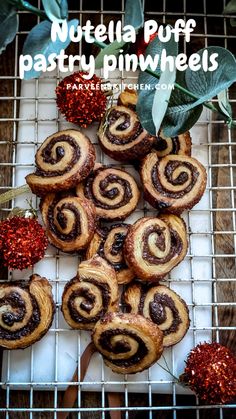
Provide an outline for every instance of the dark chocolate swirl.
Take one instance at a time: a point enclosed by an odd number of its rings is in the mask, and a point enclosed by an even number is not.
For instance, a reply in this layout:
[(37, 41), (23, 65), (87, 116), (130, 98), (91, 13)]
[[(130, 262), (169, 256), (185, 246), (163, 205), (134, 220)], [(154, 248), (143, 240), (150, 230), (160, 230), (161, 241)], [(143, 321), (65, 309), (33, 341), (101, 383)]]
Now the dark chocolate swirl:
[(117, 310), (118, 292), (118, 287), (115, 272), (111, 266), (107, 264), (107, 262), (98, 256), (96, 256), (89, 260), (82, 262), (79, 266), (78, 275), (66, 284), (62, 298), (62, 311), (66, 321), (73, 329), (83, 329), (88, 330), (93, 329), (95, 323), (108, 311), (112, 311)]
[(116, 272), (117, 280), (118, 284), (128, 283), (133, 279), (134, 275), (133, 271), (128, 267), (125, 261), (123, 253), (123, 247), (125, 238), (129, 229), (129, 225), (124, 223), (118, 223), (109, 227), (105, 227), (97, 229), (91, 241), (87, 250), (86, 256), (88, 259), (97, 254), (106, 260), (110, 264), (112, 265)]
[(144, 190), (145, 199), (154, 207), (160, 209), (164, 209), (170, 213), (180, 214), (184, 209), (190, 209), (200, 200), (205, 190), (207, 178), (205, 168), (195, 159), (191, 157), (179, 155), (168, 155), (160, 159), (158, 157), (157, 153), (151, 153), (143, 161), (141, 169), (141, 174)]
[(182, 261), (186, 254), (187, 250), (187, 236), (184, 222), (181, 218), (173, 215), (163, 215), (157, 218), (150, 217), (142, 218), (135, 223), (130, 229), (126, 237), (124, 247), (124, 253), (126, 261), (140, 279), (147, 281), (155, 281), (165, 276), (175, 266)]
[(154, 142), (153, 147), (157, 154), (159, 158), (165, 157), (165, 156), (170, 154), (181, 155), (191, 156), (191, 140), (190, 133), (188, 132), (179, 135), (175, 137), (165, 137), (162, 132), (156, 137), (156, 138)]
[(42, 196), (49, 192), (65, 190), (75, 187), (77, 183), (86, 178), (91, 171), (95, 162), (95, 151), (93, 146), (88, 138), (80, 132), (75, 130), (66, 130), (54, 134), (46, 139), (37, 151), (35, 159), (36, 167), (35, 173), (26, 176), (26, 180), (32, 190), (32, 192), (40, 196)]
[(117, 220), (121, 220), (127, 217), (135, 208), (139, 199), (139, 191), (136, 183), (132, 176), (126, 172), (119, 169), (106, 167), (101, 167), (96, 170), (87, 178), (85, 182), (77, 187), (76, 192), (78, 196), (83, 196), (88, 199), (89, 199), (94, 203), (98, 217), (106, 219)]
[[(79, 145), (73, 138), (68, 135), (59, 135), (56, 137), (52, 138), (52, 140), (42, 149), (41, 156), (43, 164), (43, 167), (38, 164), (36, 159), (36, 170), (35, 174), (38, 176), (50, 177), (62, 175), (70, 171), (74, 165), (78, 162), (81, 154)], [(71, 149), (71, 153), (70, 160), (67, 165), (63, 167), (56, 170), (52, 170), (48, 171), (42, 169), (45, 165), (55, 166), (65, 157), (66, 151), (65, 147), (63, 147), (64, 143), (70, 145)]]
[(94, 343), (98, 351), (103, 355), (105, 363), (115, 372), (120, 373), (127, 373), (129, 374), (139, 372), (149, 367), (158, 360), (162, 353), (163, 347), (162, 348), (163, 335), (159, 328), (150, 321), (139, 315), (114, 313), (107, 313), (101, 320), (96, 323), (92, 337)]
[(50, 327), (52, 322), (55, 309), (50, 285), (46, 278), (42, 278), (37, 275), (32, 275), (28, 284), (24, 282), (6, 282), (0, 284), (0, 346), (10, 349), (26, 348), (42, 338)]
[(141, 158), (147, 154), (151, 150), (154, 139), (154, 137), (148, 134), (142, 127), (135, 111), (124, 106), (114, 106), (108, 110), (101, 124), (98, 132), (98, 136), (100, 144), (105, 153), (116, 160), (121, 161), (133, 160)]
[(181, 340), (187, 332), (190, 322), (188, 308), (186, 304), (179, 295), (172, 290), (162, 285), (148, 287), (137, 283), (136, 283), (129, 286), (124, 293), (123, 298), (130, 312), (134, 314), (140, 314), (151, 320), (153, 322), (162, 330), (164, 336), (163, 343), (164, 346), (170, 346), (175, 344)]
[(43, 220), (47, 230), (48, 237), (51, 243), (60, 249), (66, 252), (73, 252), (87, 247), (95, 231), (95, 209), (92, 203), (85, 199), (81, 199), (77, 197), (69, 195), (49, 194), (42, 199), (40, 206)]

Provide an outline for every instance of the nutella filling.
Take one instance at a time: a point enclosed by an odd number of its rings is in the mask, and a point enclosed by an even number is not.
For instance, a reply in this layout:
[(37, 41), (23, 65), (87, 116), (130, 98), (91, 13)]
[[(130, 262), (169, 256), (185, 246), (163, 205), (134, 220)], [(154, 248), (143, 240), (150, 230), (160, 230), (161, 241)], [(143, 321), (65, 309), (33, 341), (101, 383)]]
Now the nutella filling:
[[(138, 344), (138, 350), (134, 355), (127, 359), (109, 359), (109, 356), (104, 358), (110, 361), (115, 365), (126, 367), (137, 364), (148, 354), (148, 350), (145, 344), (141, 338), (133, 332), (122, 329), (117, 328), (112, 330), (110, 329), (101, 333), (99, 340), (99, 345), (102, 349), (110, 352), (113, 354), (127, 353), (131, 350), (130, 343), (126, 341), (125, 336), (128, 336), (135, 340)], [(111, 338), (117, 335), (122, 335), (124, 338), (112, 345)]]
[[(86, 282), (96, 285), (99, 290), (97, 292), (101, 292), (102, 298), (102, 309), (92, 318), (83, 317), (77, 310), (75, 306), (75, 298), (80, 297), (85, 298), (80, 304), (81, 311), (82, 310), (89, 314), (94, 307), (96, 300), (96, 296), (91, 293), (88, 288), (82, 287), (72, 292), (68, 301), (68, 307), (71, 318), (77, 323), (93, 323), (98, 321), (106, 312), (110, 302), (110, 292), (108, 284), (101, 283), (92, 278), (86, 278)], [(75, 282), (75, 279), (71, 281)]]
[(151, 320), (158, 325), (160, 325), (164, 323), (167, 319), (167, 317), (165, 307), (168, 307), (171, 311), (173, 315), (173, 320), (171, 325), (168, 329), (164, 330), (163, 331), (163, 332), (165, 336), (178, 330), (178, 326), (182, 323), (182, 321), (179, 315), (179, 313), (172, 298), (165, 294), (160, 294), (156, 293), (154, 296), (153, 301), (149, 303), (149, 311)]
[(62, 175), (69, 172), (76, 163), (80, 158), (80, 148), (75, 140), (71, 137), (67, 135), (61, 135), (55, 137), (51, 139), (50, 143), (45, 147), (43, 149), (41, 153), (42, 158), (45, 163), (52, 164), (57, 164), (64, 157), (65, 153), (64, 147), (60, 145), (56, 149), (56, 158), (53, 158), (51, 154), (53, 146), (59, 142), (65, 142), (70, 144), (73, 149), (73, 153), (72, 158), (69, 164), (61, 170), (49, 171), (45, 171), (39, 167), (38, 168), (37, 161), (36, 157), (36, 170), (35, 174), (38, 176), (47, 177), (57, 176)]
[[(128, 227), (124, 224), (122, 223), (113, 225), (110, 229), (108, 228), (101, 229), (100, 232), (102, 239), (99, 245), (97, 252), (100, 256), (107, 260), (114, 268), (117, 271), (127, 268), (127, 264), (125, 262), (123, 255), (123, 248), (124, 242), (128, 229)], [(105, 244), (108, 239), (110, 230), (113, 228), (119, 227), (119, 225), (122, 229), (125, 227), (127, 227), (127, 231), (125, 232), (123, 231), (119, 233), (115, 233), (113, 242), (110, 249), (110, 255), (115, 256), (119, 255), (120, 257), (120, 261), (116, 263), (112, 263), (109, 258), (109, 254), (106, 254), (104, 250)]]
[(151, 174), (153, 184), (156, 190), (164, 196), (171, 198), (180, 198), (189, 193), (195, 184), (199, 175), (198, 170), (192, 164), (188, 162), (170, 161), (166, 166), (165, 171), (165, 175), (169, 183), (173, 185), (173, 186), (178, 185), (182, 185), (186, 182), (188, 178), (188, 174), (184, 172), (180, 173), (180, 175), (175, 179), (172, 178), (172, 175), (175, 169), (179, 167), (179, 166), (188, 168), (191, 172), (191, 179), (192, 181), (184, 190), (176, 192), (167, 190), (163, 187), (160, 179), (158, 173), (158, 163), (155, 164), (152, 169)]
[(118, 119), (120, 116), (124, 117), (124, 122), (117, 126), (116, 130), (122, 132), (129, 128), (132, 124), (131, 120), (130, 115), (127, 110), (127, 113), (118, 111), (114, 109), (109, 113), (108, 118), (108, 126), (105, 132), (106, 137), (107, 137), (112, 144), (119, 145), (124, 145), (136, 140), (136, 139), (143, 131), (143, 129), (139, 121), (137, 121), (133, 124), (132, 133), (127, 137), (123, 137), (121, 138), (111, 134), (110, 129), (109, 131), (109, 126), (113, 125)]
[(60, 206), (57, 206), (56, 219), (61, 228), (64, 229), (66, 228), (67, 222), (66, 216), (63, 213), (64, 210), (67, 209), (74, 213), (74, 222), (73, 226), (71, 230), (68, 234), (64, 234), (60, 231), (58, 231), (54, 221), (54, 215), (55, 217), (54, 211), (55, 207), (59, 201), (58, 200), (54, 200), (48, 209), (48, 220), (49, 228), (59, 239), (64, 241), (69, 242), (77, 238), (81, 233), (81, 226), (80, 213), (78, 209), (71, 203), (64, 203)]
[(150, 252), (148, 244), (148, 238), (150, 234), (155, 233), (157, 234), (156, 245), (160, 250), (165, 251), (165, 242), (163, 233), (163, 229), (158, 226), (153, 225), (153, 226), (148, 227), (145, 231), (143, 235), (144, 246), (143, 247), (143, 256), (142, 254), (143, 259), (152, 264), (160, 265), (169, 262), (177, 253), (177, 255), (181, 253), (183, 248), (183, 244), (181, 239), (179, 235), (175, 230), (171, 229), (170, 230), (171, 241), (170, 250), (169, 254), (163, 258), (157, 258), (154, 254)]
[[(98, 208), (106, 209), (110, 210), (115, 209), (122, 207), (127, 204), (132, 197), (132, 191), (130, 185), (128, 181), (112, 173), (107, 175), (106, 178), (101, 181), (99, 187), (99, 192), (102, 196), (107, 198), (110, 200), (110, 204), (108, 205), (99, 201), (93, 193), (92, 188), (93, 181), (96, 175), (100, 171), (98, 170), (87, 178), (86, 183), (84, 189), (84, 193), (86, 198), (91, 199)], [(116, 198), (119, 194), (119, 190), (115, 187), (111, 189), (107, 190), (107, 187), (113, 183), (119, 183), (123, 187), (124, 191), (124, 199), (120, 202), (115, 205), (112, 204), (112, 200)]]
[[(0, 325), (0, 339), (13, 340), (17, 340), (22, 338), (28, 335), (34, 331), (40, 322), (40, 311), (37, 302), (33, 296), (29, 295), (33, 307), (33, 311), (27, 325), (16, 331), (12, 331), (4, 328), (4, 324), (8, 327), (14, 326), (14, 323), (18, 323), (22, 322), (25, 316), (26, 312), (26, 306), (25, 302), (20, 294), (21, 293), (13, 292), (4, 298), (0, 299), (0, 307), (7, 304), (11, 306), (13, 310), (2, 313), (2, 318), (3, 326)], [(22, 286), (22, 288), (28, 288), (23, 286)]]

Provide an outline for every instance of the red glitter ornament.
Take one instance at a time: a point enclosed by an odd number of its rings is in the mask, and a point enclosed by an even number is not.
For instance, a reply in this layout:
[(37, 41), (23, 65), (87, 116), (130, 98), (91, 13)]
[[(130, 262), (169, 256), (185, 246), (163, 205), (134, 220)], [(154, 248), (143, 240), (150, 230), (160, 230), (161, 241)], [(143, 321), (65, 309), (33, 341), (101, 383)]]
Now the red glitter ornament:
[(206, 343), (197, 345), (188, 356), (184, 373), (180, 378), (180, 381), (182, 381), (194, 391), (199, 397), (202, 400), (209, 404), (223, 404), (232, 401), (236, 396), (236, 359), (232, 352), (227, 348), (217, 343)]
[(24, 269), (34, 265), (38, 261), (43, 258), (48, 242), (44, 229), (35, 218), (28, 218), (15, 216), (5, 220), (0, 223), (0, 250), (1, 264), (11, 269)]
[(86, 128), (90, 124), (95, 121), (100, 121), (105, 112), (107, 99), (101, 88), (101, 79), (95, 75), (89, 80), (84, 79), (83, 75), (88, 73), (82, 72), (76, 72), (64, 78), (59, 84), (56, 89), (57, 100), (56, 98), (58, 108), (68, 121)]

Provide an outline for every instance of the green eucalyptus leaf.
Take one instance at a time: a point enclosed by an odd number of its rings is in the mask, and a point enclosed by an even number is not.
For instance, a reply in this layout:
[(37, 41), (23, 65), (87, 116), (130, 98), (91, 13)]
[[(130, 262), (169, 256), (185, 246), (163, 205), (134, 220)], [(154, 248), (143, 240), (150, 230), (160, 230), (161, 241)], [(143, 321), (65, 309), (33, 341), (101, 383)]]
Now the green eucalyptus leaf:
[[(165, 72), (161, 72), (159, 62), (155, 71), (160, 75), (159, 80), (155, 77), (145, 72), (140, 71), (138, 84), (143, 84), (148, 86), (148, 88), (143, 89), (138, 92), (138, 100), (136, 109), (142, 125), (150, 134), (155, 135), (159, 130), (162, 121), (167, 109), (168, 103), (171, 93), (171, 89), (161, 89), (161, 84), (173, 84), (175, 80), (176, 71), (170, 71), (167, 65)], [(167, 55), (176, 56), (178, 52), (178, 45), (174, 40), (173, 34), (169, 42), (163, 43), (156, 36), (154, 39), (148, 46), (145, 52), (145, 58), (148, 54), (153, 57), (158, 54), (160, 56), (163, 49), (166, 49)]]
[[(202, 105), (188, 109), (193, 103), (194, 105), (195, 100), (185, 93), (176, 87), (172, 91), (171, 96), (169, 101), (169, 105), (162, 123), (162, 127), (163, 131), (166, 136), (176, 136), (183, 133), (188, 130), (196, 123), (200, 116), (203, 108)], [(185, 72), (177, 71), (176, 76), (176, 83), (186, 89), (187, 89), (185, 78)]]
[(232, 109), (228, 99), (227, 92), (227, 90), (224, 90), (217, 94), (218, 99), (218, 103), (219, 107), (221, 110), (227, 117), (232, 118)]
[(230, 21), (230, 23), (232, 27), (236, 27), (236, 19), (235, 18), (231, 18)]
[(176, 112), (172, 114), (168, 114), (168, 111), (166, 114), (162, 122), (162, 130), (165, 136), (168, 137), (174, 137), (183, 133), (189, 130), (198, 120), (201, 114), (203, 109), (203, 105), (198, 105), (198, 106), (188, 110)]
[(210, 100), (220, 92), (225, 89), (232, 85), (235, 80), (236, 82), (236, 61), (234, 56), (231, 52), (226, 49), (222, 47), (216, 47), (212, 46), (212, 47), (205, 48), (197, 52), (202, 57), (206, 48), (209, 56), (214, 53), (218, 53), (218, 67), (213, 71), (204, 71), (202, 67), (197, 71), (193, 71), (188, 67), (185, 73), (185, 78), (187, 89), (192, 93), (198, 98), (189, 108), (196, 106), (206, 101)]
[(97, 56), (95, 60), (95, 68), (98, 69), (103, 68), (104, 64), (104, 56), (107, 55), (113, 55), (117, 57), (120, 53), (120, 49), (124, 49), (123, 48), (127, 43), (123, 41), (121, 42), (114, 41), (101, 50)]
[(225, 7), (223, 11), (224, 14), (232, 14), (236, 13), (236, 0), (231, 0)]
[[(161, 124), (166, 112), (168, 105), (169, 99), (171, 95), (172, 88), (170, 86), (174, 84), (176, 76), (176, 68), (174, 71), (170, 71), (168, 67), (161, 75), (159, 82), (157, 87), (160, 86), (160, 88), (156, 90), (154, 95), (152, 109), (152, 117), (155, 127), (156, 136), (160, 128)], [(165, 85), (169, 87), (165, 89), (161, 88), (162, 85), (164, 86)]]
[(67, 0), (49, 0), (51, 1), (46, 0), (42, 0), (43, 6), (46, 14), (48, 18), (52, 21), (62, 22), (64, 20), (68, 18), (68, 7)]
[(0, 11), (0, 24), (1, 28), (0, 35), (0, 54), (5, 50), (6, 46), (14, 40), (16, 33), (18, 29), (18, 22), (17, 11), (15, 7), (7, 1), (3, 0), (2, 2), (1, 0)]
[(144, 16), (142, 0), (126, 0), (125, 11), (124, 21), (124, 25), (132, 25), (136, 30), (142, 27), (144, 23)]
[[(23, 51), (24, 55), (30, 54), (33, 58), (37, 54), (42, 54), (46, 57), (47, 61), (50, 54), (53, 53), (59, 54), (62, 49), (66, 49), (70, 42), (69, 31), (71, 26), (77, 27), (79, 23), (78, 19), (74, 19), (68, 22), (68, 36), (67, 41), (63, 42), (58, 39), (54, 42), (52, 42), (51, 37), (51, 22), (47, 21), (44, 21), (40, 23), (33, 28), (28, 35), (24, 44)], [(33, 68), (25, 74), (25, 79), (29, 79), (38, 77), (41, 73), (40, 71), (36, 71)]]

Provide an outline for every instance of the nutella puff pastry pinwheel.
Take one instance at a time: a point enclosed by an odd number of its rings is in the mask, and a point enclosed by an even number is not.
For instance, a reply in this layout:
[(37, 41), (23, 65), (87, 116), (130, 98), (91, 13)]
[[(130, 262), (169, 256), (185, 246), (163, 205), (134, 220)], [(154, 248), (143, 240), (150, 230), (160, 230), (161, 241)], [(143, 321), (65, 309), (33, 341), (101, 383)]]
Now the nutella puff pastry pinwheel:
[(164, 336), (163, 341), (163, 346), (171, 346), (177, 343), (185, 336), (190, 324), (188, 307), (182, 298), (175, 292), (164, 285), (160, 285), (148, 287), (137, 283), (129, 285), (129, 286), (124, 293), (124, 301), (127, 305), (130, 312), (134, 314), (140, 314), (154, 322), (162, 331)]
[(42, 278), (34, 273), (27, 284), (25, 281), (11, 281), (0, 283), (0, 346), (9, 349), (22, 349), (31, 345), (42, 338), (46, 334), (52, 323), (55, 310), (55, 305), (53, 300), (51, 286), (46, 278)]
[(118, 284), (122, 284), (130, 282), (134, 277), (134, 272), (127, 265), (124, 258), (123, 251), (123, 247), (125, 238), (129, 229), (129, 225), (124, 223), (118, 223), (108, 227), (102, 227), (97, 229), (91, 241), (87, 250), (86, 256), (88, 259), (97, 254), (105, 259), (115, 270)]
[(94, 204), (86, 199), (69, 195), (55, 194), (51, 193), (42, 198), (40, 205), (41, 212), (43, 221), (45, 225), (49, 241), (56, 247), (65, 252), (71, 252), (78, 251), (87, 247), (93, 236), (96, 226), (96, 214)]
[(106, 113), (100, 125), (98, 136), (101, 147), (105, 153), (115, 160), (124, 161), (139, 159), (149, 153), (152, 147), (155, 137), (151, 136), (146, 130), (142, 128), (141, 124), (135, 111), (125, 106), (112, 106)]
[(116, 272), (116, 276), (118, 284), (126, 284), (131, 281), (134, 277), (134, 272), (127, 265), (124, 258), (123, 251), (123, 247), (125, 239), (129, 229), (129, 225), (124, 223), (118, 223), (108, 227), (102, 227), (97, 229), (91, 241), (87, 250), (86, 257), (89, 259), (96, 254), (104, 258), (114, 268)]
[(157, 281), (161, 279), (183, 260), (187, 252), (188, 243), (186, 229), (184, 221), (179, 216), (163, 214), (157, 218), (151, 217), (142, 218), (135, 222), (130, 228), (125, 240), (124, 249), (124, 253), (127, 264), (133, 269), (139, 279), (146, 281)]
[(109, 311), (116, 311), (118, 308), (118, 288), (115, 271), (107, 262), (98, 256), (96, 256), (91, 259), (80, 264), (78, 270), (78, 275), (66, 284), (62, 297), (62, 312), (67, 323), (74, 329), (92, 330), (97, 321)]
[(43, 196), (50, 192), (57, 192), (63, 190), (67, 190), (74, 187), (82, 180), (86, 178), (93, 168), (95, 163), (95, 149), (88, 137), (76, 130), (66, 130), (64, 131), (60, 131), (47, 138), (39, 148), (36, 154), (35, 159), (36, 169), (35, 173), (30, 174), (26, 176), (26, 181), (30, 187), (33, 193), (39, 196)]
[(96, 323), (92, 336), (93, 342), (97, 349), (103, 356), (106, 365), (111, 368), (114, 372), (122, 374), (131, 374), (143, 371), (151, 366), (159, 359), (162, 354), (163, 348), (163, 333), (154, 323), (140, 315), (115, 313), (107, 313), (101, 320)]
[(124, 219), (133, 212), (137, 205), (139, 200), (140, 194), (137, 184), (133, 177), (125, 171), (110, 167), (99, 167), (91, 173), (85, 181), (77, 186), (76, 191), (77, 195), (89, 199), (95, 205), (97, 217), (111, 221), (114, 220), (122, 220)]
[(190, 209), (199, 202), (205, 190), (207, 179), (206, 171), (202, 164), (192, 157), (179, 155), (168, 155), (160, 159), (154, 151), (144, 158), (141, 169), (141, 177), (143, 185), (145, 199), (155, 208), (174, 214), (179, 214), (185, 210)]
[(165, 157), (165, 156), (170, 154), (191, 156), (191, 140), (190, 133), (188, 132), (179, 135), (175, 137), (165, 137), (163, 133), (161, 132), (156, 138), (154, 142), (153, 147), (155, 150), (158, 157)]

